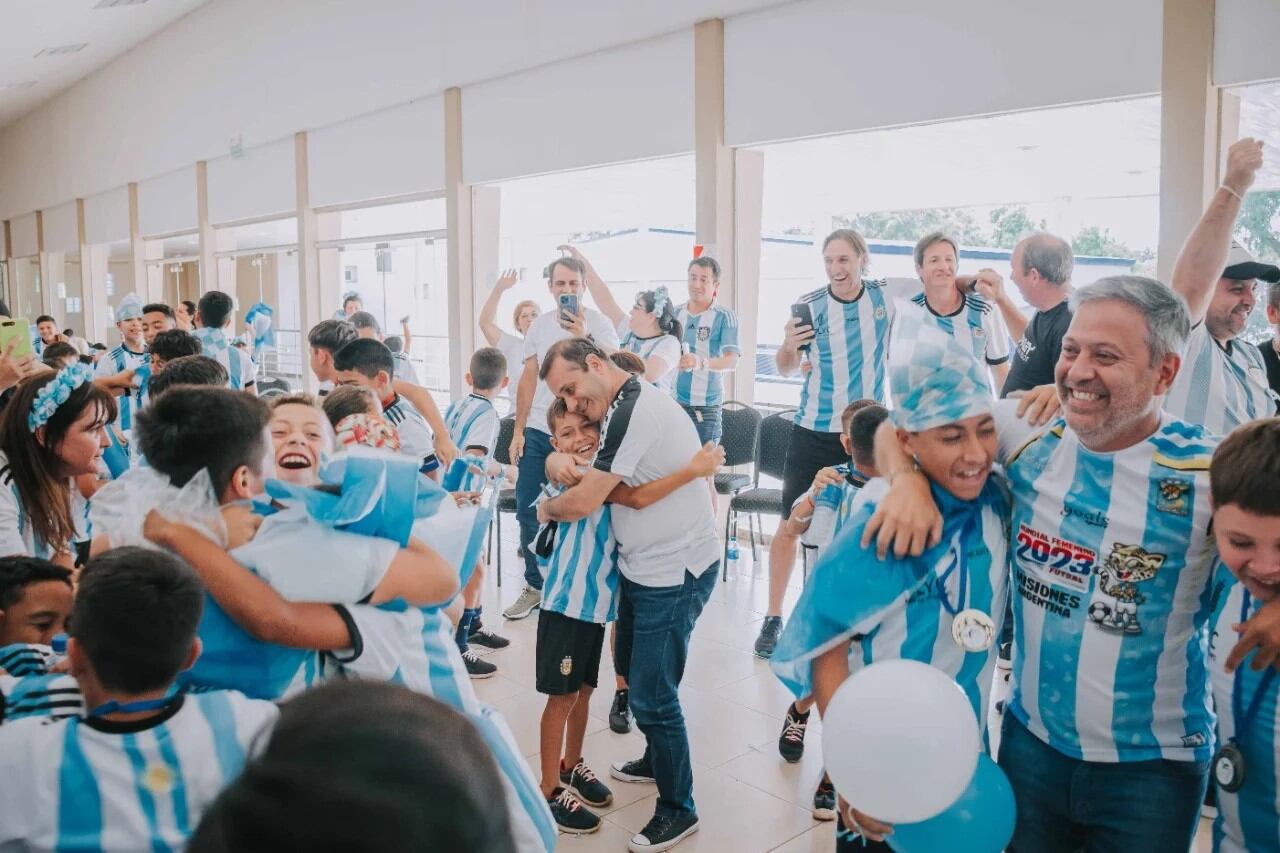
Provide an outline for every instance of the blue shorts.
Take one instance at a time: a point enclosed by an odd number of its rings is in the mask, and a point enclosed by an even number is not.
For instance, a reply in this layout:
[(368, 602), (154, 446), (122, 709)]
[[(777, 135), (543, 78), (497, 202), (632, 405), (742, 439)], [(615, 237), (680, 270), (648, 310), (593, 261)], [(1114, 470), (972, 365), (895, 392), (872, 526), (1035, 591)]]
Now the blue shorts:
[(682, 405), (682, 407), (692, 420), (698, 433), (700, 444), (712, 443), (719, 445), (723, 432), (722, 406), (709, 406), (699, 407)]

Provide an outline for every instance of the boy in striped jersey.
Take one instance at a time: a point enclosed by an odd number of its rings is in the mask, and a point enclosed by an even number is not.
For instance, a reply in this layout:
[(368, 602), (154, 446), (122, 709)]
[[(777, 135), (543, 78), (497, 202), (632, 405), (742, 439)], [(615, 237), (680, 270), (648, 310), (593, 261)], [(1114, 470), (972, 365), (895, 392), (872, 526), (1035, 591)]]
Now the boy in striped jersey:
[(0, 726), (0, 778), (15, 780), (0, 799), (0, 848), (129, 851), (181, 848), (199, 822), (203, 810), (240, 770), (254, 737), (277, 717), (275, 705), (226, 690), (186, 696), (173, 688), (178, 672), (191, 666), (202, 650), (196, 635), (204, 592), (192, 571), (170, 555), (137, 548), (120, 548), (92, 559), (81, 574), (67, 652), (73, 677), (79, 682), (89, 714), (83, 718), (57, 720), (26, 719)]
[(1217, 788), (1218, 815), (1213, 827), (1214, 853), (1274, 853), (1280, 850), (1280, 818), (1276, 805), (1280, 790), (1280, 693), (1274, 669), (1257, 653), (1245, 658), (1238, 652), (1226, 654), (1242, 623), (1275, 597), (1280, 586), (1280, 506), (1275, 487), (1280, 480), (1280, 418), (1252, 422), (1234, 430), (1215, 451), (1209, 471), (1214, 513), (1214, 533), (1220, 557), (1213, 581), (1208, 654), (1211, 680), (1218, 719), (1218, 746), (1210, 774)]
[(113, 426), (117, 428), (128, 438), (132, 431), (134, 415), (142, 405), (141, 390), (141, 377), (134, 378), (140, 368), (149, 367), (150, 360), (145, 342), (143, 322), (143, 305), (141, 299), (131, 293), (122, 298), (115, 312), (116, 324), (123, 342), (107, 352), (95, 365), (95, 382), (119, 395), (118, 403), (119, 415)]
[(979, 363), (988, 366), (995, 376), (994, 390), (1002, 388), (1009, 371), (1009, 346), (1008, 335), (1000, 316), (986, 299), (975, 293), (963, 293), (957, 288), (956, 273), (958, 262), (958, 248), (954, 239), (942, 232), (933, 232), (922, 237), (913, 249), (917, 274), (924, 288), (910, 300), (932, 314), (935, 322), (973, 353)]
[[(852, 668), (882, 660), (911, 659), (927, 663), (952, 676), (968, 696), (979, 720), (983, 718), (995, 660), (994, 643), (1007, 601), (1006, 525), (1008, 498), (1002, 482), (991, 476), (997, 444), (992, 396), (984, 371), (970, 353), (921, 311), (904, 308), (898, 312), (888, 370), (895, 406), (890, 418), (899, 440), (909, 447), (945, 517), (940, 543), (917, 558), (877, 558), (858, 543), (878, 501), (888, 492), (882, 480), (872, 484), (806, 586), (770, 665), (796, 697), (815, 697), (821, 714)], [(859, 834), (875, 849), (887, 850), (882, 838), (893, 828), (841, 801), (838, 849), (861, 849), (854, 839)]]
[[(508, 384), (506, 357), (499, 348), (485, 347), (473, 353), (465, 380), (472, 390), (468, 396), (451, 404), (445, 414), (445, 423), (451, 440), (461, 453), (480, 457), (491, 456), (494, 451), (500, 424), (493, 398), (504, 390)], [(462, 592), (464, 609), (456, 630), (456, 641), (471, 677), (484, 678), (496, 673), (497, 665), (480, 658), (469, 648), (471, 643), (493, 649), (506, 648), (511, 642), (506, 638), (484, 629), (481, 623), (481, 599), (485, 570), (483, 554)], [(483, 474), (472, 470), (466, 475), (459, 491), (465, 493), (478, 493), (484, 486)]]
[(715, 258), (705, 255), (691, 260), (687, 271), (689, 301), (677, 307), (677, 317), (684, 330), (684, 352), (678, 364), (679, 371), (675, 383), (675, 397), (693, 420), (701, 442), (719, 443), (722, 434), (723, 374), (736, 369), (741, 353), (738, 342), (738, 321), (735, 313), (717, 301), (721, 269)]

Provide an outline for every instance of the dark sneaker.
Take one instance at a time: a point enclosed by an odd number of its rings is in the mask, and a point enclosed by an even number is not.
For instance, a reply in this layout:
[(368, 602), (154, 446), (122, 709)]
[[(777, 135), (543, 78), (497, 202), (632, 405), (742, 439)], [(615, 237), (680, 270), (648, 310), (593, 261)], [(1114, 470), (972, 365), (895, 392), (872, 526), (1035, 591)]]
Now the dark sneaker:
[(473, 679), (483, 679), (493, 676), (497, 670), (497, 666), (478, 657), (474, 650), (468, 649), (461, 654), (469, 676)]
[(504, 617), (511, 620), (518, 620), (528, 617), (533, 611), (539, 607), (541, 600), (541, 591), (526, 585), (514, 603), (502, 612)]
[(818, 785), (813, 798), (812, 816), (816, 819), (822, 821), (830, 821), (836, 819), (836, 793), (832, 784), (825, 774)]
[(621, 734), (628, 733), (631, 729), (631, 714), (629, 706), (629, 689), (616, 690), (609, 714), (609, 723), (611, 731)]
[(756, 656), (765, 659), (769, 659), (775, 650), (783, 625), (781, 616), (766, 616), (762, 625), (760, 633), (754, 645), (754, 652)]
[(657, 853), (671, 849), (698, 830), (699, 826), (697, 815), (666, 816), (655, 815), (638, 834), (632, 837), (627, 848), (633, 853)]
[(468, 643), (491, 649), (502, 649), (510, 646), (510, 640), (483, 628), (474, 631), (468, 635)]
[(621, 781), (628, 782), (654, 783), (655, 779), (652, 768), (646, 758), (642, 757), (631, 761), (614, 763), (611, 768), (611, 776)]
[(780, 756), (790, 763), (800, 762), (804, 752), (804, 742), (809, 714), (799, 715), (793, 702), (788, 709), (784, 720), (784, 724), (778, 742)]
[(613, 801), (613, 795), (609, 788), (603, 784), (582, 759), (570, 770), (561, 770), (560, 778), (563, 785), (574, 792), (587, 805), (599, 808), (607, 806)]
[(593, 833), (600, 828), (601, 819), (586, 809), (568, 788), (557, 787), (547, 802), (554, 819), (560, 831), (567, 834), (582, 835)]

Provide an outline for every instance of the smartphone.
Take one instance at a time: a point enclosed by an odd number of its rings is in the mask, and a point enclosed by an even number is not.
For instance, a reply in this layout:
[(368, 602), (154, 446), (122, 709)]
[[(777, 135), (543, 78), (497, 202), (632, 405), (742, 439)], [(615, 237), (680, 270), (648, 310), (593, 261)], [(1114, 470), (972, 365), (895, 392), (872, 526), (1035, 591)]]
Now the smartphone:
[(579, 305), (578, 296), (574, 294), (559, 294), (558, 301), (560, 315), (559, 319), (562, 326), (572, 322), (579, 312)]
[[(814, 324), (811, 308), (808, 303), (800, 303), (791, 305), (791, 316), (798, 320), (799, 324), (812, 328)], [(811, 345), (806, 343), (799, 347), (800, 352), (808, 352)]]
[(0, 353), (9, 346), (11, 341), (17, 341), (12, 354), (13, 358), (33, 354), (31, 326), (27, 319), (5, 319), (0, 321)]

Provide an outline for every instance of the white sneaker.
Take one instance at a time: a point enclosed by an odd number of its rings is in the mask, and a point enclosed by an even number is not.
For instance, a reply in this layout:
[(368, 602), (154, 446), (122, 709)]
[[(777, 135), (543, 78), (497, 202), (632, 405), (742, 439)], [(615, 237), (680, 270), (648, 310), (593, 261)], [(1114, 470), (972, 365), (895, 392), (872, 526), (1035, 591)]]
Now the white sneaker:
[(503, 616), (510, 620), (519, 620), (527, 617), (540, 606), (542, 592), (529, 586), (525, 586), (515, 602), (503, 611)]

